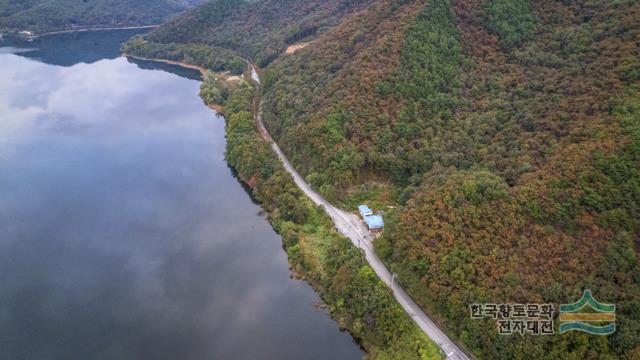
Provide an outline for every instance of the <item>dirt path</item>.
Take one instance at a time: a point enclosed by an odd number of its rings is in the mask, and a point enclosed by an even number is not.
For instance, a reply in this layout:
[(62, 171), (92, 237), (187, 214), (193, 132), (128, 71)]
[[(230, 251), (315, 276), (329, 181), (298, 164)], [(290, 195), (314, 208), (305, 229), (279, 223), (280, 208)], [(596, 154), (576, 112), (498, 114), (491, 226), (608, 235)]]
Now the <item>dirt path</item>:
[(309, 42), (303, 42), (305, 43), (300, 43), (294, 44), (289, 46), (285, 51), (286, 54), (292, 54), (299, 50), (304, 48), (308, 46), (309, 44)]

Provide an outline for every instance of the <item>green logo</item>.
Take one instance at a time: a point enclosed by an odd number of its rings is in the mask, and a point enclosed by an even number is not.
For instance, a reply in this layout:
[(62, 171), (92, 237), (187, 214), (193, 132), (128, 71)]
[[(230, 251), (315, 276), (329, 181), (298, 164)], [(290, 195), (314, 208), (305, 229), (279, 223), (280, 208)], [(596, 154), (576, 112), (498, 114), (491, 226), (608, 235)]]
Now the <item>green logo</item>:
[(590, 290), (585, 290), (582, 297), (578, 302), (571, 304), (562, 304), (560, 307), (560, 333), (572, 331), (581, 331), (596, 335), (608, 335), (616, 331), (615, 322), (616, 317), (614, 304), (603, 304), (597, 301), (592, 295)]

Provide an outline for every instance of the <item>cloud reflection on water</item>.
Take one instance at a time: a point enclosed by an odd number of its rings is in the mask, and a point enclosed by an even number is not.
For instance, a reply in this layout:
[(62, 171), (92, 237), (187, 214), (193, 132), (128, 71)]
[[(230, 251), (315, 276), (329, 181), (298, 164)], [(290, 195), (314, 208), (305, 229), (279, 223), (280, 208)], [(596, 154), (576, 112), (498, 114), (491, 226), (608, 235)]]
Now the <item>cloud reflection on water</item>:
[(336, 324), (310, 305), (319, 298), (304, 282), (291, 280), (281, 241), (231, 174), (224, 160), (224, 121), (203, 105), (197, 95), (199, 83), (164, 72), (143, 70), (122, 58), (64, 67), (46, 65), (14, 55), (0, 55), (0, 250), (0, 340), (0, 358), (175, 359), (229, 358), (238, 359), (288, 359), (360, 358), (361, 352), (346, 334), (338, 333)]

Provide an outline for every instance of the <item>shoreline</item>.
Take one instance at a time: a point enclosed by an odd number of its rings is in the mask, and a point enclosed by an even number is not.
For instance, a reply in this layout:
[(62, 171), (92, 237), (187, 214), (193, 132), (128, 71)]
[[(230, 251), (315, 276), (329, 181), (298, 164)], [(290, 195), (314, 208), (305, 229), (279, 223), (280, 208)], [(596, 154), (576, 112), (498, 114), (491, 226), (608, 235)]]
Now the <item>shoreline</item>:
[[(133, 55), (126, 53), (122, 53), (121, 55), (127, 58), (136, 60), (156, 62), (166, 64), (178, 66), (188, 69), (199, 71), (204, 82), (204, 77), (207, 71), (211, 71), (204, 67), (183, 62), (177, 61), (158, 58), (149, 58), (138, 56)], [(206, 106), (213, 110), (220, 115), (224, 116), (225, 110), (224, 106), (217, 104), (206, 104)], [(230, 76), (228, 80), (234, 76)], [(244, 76), (238, 76), (241, 78)]]
[[(414, 322), (411, 315), (406, 313), (394, 298), (393, 294), (350, 240), (342, 235), (322, 207), (317, 205), (297, 186), (295, 178), (286, 168), (287, 161), (280, 158), (272, 143), (262, 136), (256, 116), (260, 116), (259, 107), (256, 101), (259, 89), (253, 88), (248, 91), (231, 92), (229, 100), (235, 105), (230, 108), (229, 114), (236, 124), (231, 127), (225, 127), (227, 141), (226, 152), (227, 163), (236, 171), (238, 179), (250, 188), (272, 227), (282, 237), (282, 244), (290, 264), (292, 276), (302, 279), (314, 289), (328, 307), (331, 319), (335, 321), (340, 329), (347, 332), (366, 354), (366, 359), (418, 359), (417, 353), (421, 359), (439, 360), (444, 358), (435, 342), (428, 337)], [(282, 206), (288, 206), (293, 202), (301, 205), (292, 214), (283, 214), (280, 210)], [(392, 336), (383, 329), (395, 324), (396, 331)], [(375, 309), (367, 308), (371, 303), (375, 304)], [(247, 114), (253, 106), (253, 116)]]
[(28, 38), (34, 39), (50, 36), (63, 34), (74, 33), (92, 32), (107, 31), (125, 30), (148, 29), (158, 28), (162, 24), (156, 24), (154, 25), (127, 26), (121, 27), (114, 27), (94, 28), (90, 28), (67, 30), (60, 30), (52, 31), (34, 35)]
[(149, 58), (138, 56), (133, 55), (125, 53), (122, 53), (122, 56), (133, 59), (138, 60), (145, 61), (149, 61), (179, 66), (181, 67), (199, 71), (203, 77), (208, 70), (201, 66), (189, 64), (183, 62), (164, 59), (156, 58)]

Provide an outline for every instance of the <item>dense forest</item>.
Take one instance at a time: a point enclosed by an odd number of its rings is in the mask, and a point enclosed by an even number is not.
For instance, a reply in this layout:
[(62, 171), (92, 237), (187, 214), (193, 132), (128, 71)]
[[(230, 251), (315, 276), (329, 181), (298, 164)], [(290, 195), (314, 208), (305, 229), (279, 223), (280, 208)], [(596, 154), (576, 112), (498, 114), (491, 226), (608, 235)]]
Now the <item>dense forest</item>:
[[(276, 61), (267, 71), (265, 87), (266, 119), (270, 131), (296, 166), (327, 197), (352, 206), (351, 197), (400, 207), (387, 212), (388, 230), (375, 246), (415, 299), (481, 359), (532, 358), (638, 358), (640, 354), (640, 270), (638, 263), (640, 199), (640, 4), (636, 1), (461, 1), (385, 2), (342, 24), (308, 47)], [(547, 337), (499, 337), (492, 321), (484, 323), (469, 318), (468, 305), (475, 302), (534, 302), (569, 303), (579, 297), (583, 288), (594, 289), (596, 296), (618, 304), (618, 331), (607, 339), (576, 333)]]
[[(264, 67), (262, 95), (267, 128), (295, 166), (323, 196), (351, 210), (360, 201), (385, 210), (387, 229), (374, 246), (415, 300), (454, 338), (480, 359), (640, 359), (640, 135), (640, 2), (633, 0), (380, 0), (368, 2), (267, 0), (252, 4), (219, 0), (190, 12), (136, 42), (141, 46), (203, 46), (227, 49)], [(274, 225), (283, 236), (292, 263), (325, 280), (320, 287), (330, 303), (343, 304), (350, 292), (331, 284), (344, 275), (340, 266), (325, 267), (327, 260), (350, 251), (336, 239), (317, 235), (322, 227), (319, 213), (307, 204), (274, 163), (267, 146), (260, 143), (248, 112), (242, 115), (228, 118), (229, 160), (274, 215)], [(470, 319), (470, 303), (573, 303), (587, 287), (598, 300), (617, 305), (616, 333), (606, 337), (576, 332), (544, 337), (498, 335), (494, 322)], [(291, 55), (283, 52), (289, 44), (312, 41)], [(349, 264), (349, 279), (360, 270)], [(263, 8), (278, 2), (287, 6)]]
[(331, 1), (319, 0), (300, 1), (296, 0), (214, 0), (181, 16), (148, 34), (146, 38), (151, 45), (174, 44), (187, 44), (232, 50), (262, 67), (267, 65), (276, 58), (291, 44), (313, 38), (335, 25), (347, 15), (365, 8), (374, 0), (335, 0)]
[(174, 43), (166, 44), (149, 42), (142, 36), (135, 36), (121, 46), (122, 53), (150, 59), (163, 59), (201, 66), (216, 72), (229, 72), (233, 74), (239, 74), (243, 73), (247, 66), (247, 62), (235, 52), (228, 49), (197, 44), (184, 44)]
[(96, 27), (118, 27), (160, 24), (176, 14), (206, 1), (204, 0), (23, 0), (19, 1), (11, 0), (0, 0), (0, 31), (18, 31), (27, 30), (39, 33), (77, 28)]

